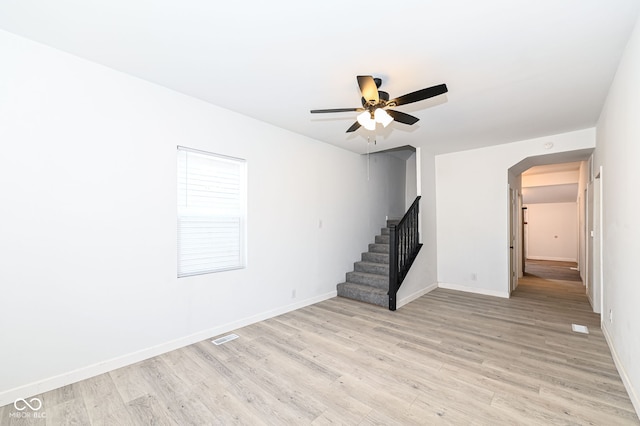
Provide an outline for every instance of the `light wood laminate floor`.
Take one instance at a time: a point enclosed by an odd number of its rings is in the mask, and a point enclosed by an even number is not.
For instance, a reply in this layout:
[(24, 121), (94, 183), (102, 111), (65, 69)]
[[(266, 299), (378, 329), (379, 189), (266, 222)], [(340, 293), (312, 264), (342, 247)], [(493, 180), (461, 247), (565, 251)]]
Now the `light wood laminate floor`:
[(577, 262), (538, 260), (527, 259), (525, 263), (525, 275), (545, 279), (554, 279), (583, 282), (582, 281), (580, 273), (577, 269)]
[[(510, 300), (438, 289), (394, 312), (346, 299), (335, 298), (234, 331), (240, 338), (216, 347), (209, 340), (40, 395), (46, 419), (18, 419), (9, 415), (15, 411), (13, 404), (0, 408), (0, 425), (28, 424), (129, 425), (287, 424), (401, 425), (424, 424), (531, 425), (564, 424), (626, 425), (640, 424), (617, 372), (599, 325), (599, 317), (591, 312), (581, 282), (555, 281), (526, 276)], [(571, 332), (571, 323), (589, 326), (590, 335)]]

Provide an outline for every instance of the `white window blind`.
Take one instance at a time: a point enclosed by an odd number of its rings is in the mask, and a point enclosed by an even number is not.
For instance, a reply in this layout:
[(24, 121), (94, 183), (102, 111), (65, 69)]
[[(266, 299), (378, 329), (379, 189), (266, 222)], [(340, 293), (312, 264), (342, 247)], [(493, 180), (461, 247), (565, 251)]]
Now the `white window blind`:
[(244, 160), (178, 147), (178, 178), (178, 277), (188, 276), (245, 267), (246, 189), (246, 164)]

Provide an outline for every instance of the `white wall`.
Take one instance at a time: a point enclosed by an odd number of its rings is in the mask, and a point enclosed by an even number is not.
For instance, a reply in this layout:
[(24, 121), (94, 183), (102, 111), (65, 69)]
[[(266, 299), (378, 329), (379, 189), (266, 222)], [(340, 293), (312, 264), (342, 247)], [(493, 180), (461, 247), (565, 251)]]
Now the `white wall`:
[(368, 162), (368, 199), (369, 205), (368, 209), (371, 214), (369, 220), (372, 226), (370, 229), (370, 237), (372, 241), (375, 235), (380, 233), (380, 228), (386, 226), (385, 221), (386, 215), (390, 218), (401, 218), (404, 214), (406, 178), (406, 165), (405, 161), (387, 153), (374, 153), (367, 155), (363, 155), (364, 160)]
[[(239, 115), (0, 31), (0, 145), (0, 285), (2, 297), (0, 316), (0, 406), (13, 401), (233, 329), (245, 324), (335, 295), (335, 288), (372, 239), (370, 217), (384, 217), (388, 211), (369, 212), (366, 158)], [(177, 144), (242, 158), (248, 161), (248, 265), (247, 269), (176, 279), (176, 148)]]
[(416, 151), (417, 174), (420, 180), (420, 186), (416, 190), (421, 197), (419, 206), (420, 212), (419, 223), (421, 240), (423, 245), (415, 261), (404, 280), (397, 294), (397, 304), (398, 308), (427, 293), (437, 287), (437, 267), (436, 216), (435, 165), (435, 155), (422, 147)]
[[(508, 236), (508, 169), (525, 158), (538, 155), (592, 148), (595, 144), (595, 128), (478, 149), (440, 155), (435, 158), (437, 222), (437, 260), (438, 282), (440, 286), (505, 297), (509, 295), (508, 268), (509, 252)], [(553, 149), (545, 149), (546, 142), (553, 142)]]
[[(640, 413), (640, 316), (640, 287), (638, 283), (638, 260), (640, 256), (640, 222), (638, 218), (640, 210), (640, 200), (638, 196), (640, 184), (640, 88), (640, 20), (631, 37), (611, 88), (597, 125), (597, 145), (595, 153), (595, 171), (602, 167), (602, 185), (603, 227), (601, 236), (603, 241), (603, 304), (603, 328), (610, 344), (616, 363), (634, 404), (636, 411)], [(613, 320), (608, 319), (610, 310), (613, 314)]]
[(578, 254), (578, 208), (577, 203), (549, 203), (527, 204), (528, 222), (527, 255), (528, 259), (534, 259), (577, 262)]
[(580, 173), (579, 169), (574, 171), (567, 171), (546, 173), (530, 174), (522, 174), (522, 187), (528, 187), (570, 184), (577, 183), (580, 177)]
[(414, 152), (406, 161), (406, 175), (405, 179), (406, 183), (405, 194), (405, 212), (411, 206), (418, 194), (417, 181), (417, 170), (416, 153)]

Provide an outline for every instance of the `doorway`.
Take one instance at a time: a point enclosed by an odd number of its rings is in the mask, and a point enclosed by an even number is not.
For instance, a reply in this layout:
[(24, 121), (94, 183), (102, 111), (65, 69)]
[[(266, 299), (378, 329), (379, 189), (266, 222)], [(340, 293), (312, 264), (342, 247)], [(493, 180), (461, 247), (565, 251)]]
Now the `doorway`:
[[(526, 158), (508, 169), (509, 187), (519, 192), (520, 200), (517, 211), (513, 212), (512, 193), (509, 194), (508, 222), (510, 242), (512, 233), (511, 228), (513, 221), (517, 221), (516, 244), (518, 254), (516, 262), (517, 278), (523, 277), (525, 273), (540, 274), (543, 268), (545, 273), (552, 273), (557, 269), (560, 273), (556, 279), (580, 280), (580, 275), (585, 273), (586, 247), (584, 228), (586, 228), (584, 213), (586, 183), (591, 175), (587, 176), (593, 149), (584, 149), (575, 151), (550, 154)], [(563, 211), (562, 216), (572, 218), (558, 228), (555, 218), (554, 208)], [(547, 174), (538, 173), (527, 177), (525, 172), (539, 166), (550, 167)], [(508, 268), (510, 291), (514, 289), (512, 275), (514, 266), (511, 260)], [(544, 232), (541, 236), (536, 236), (536, 218), (542, 222)], [(531, 261), (528, 270), (527, 260)]]
[(530, 276), (550, 280), (574, 281), (582, 283), (582, 279), (578, 270), (576, 262), (570, 262), (546, 260), (537, 260), (527, 259), (526, 266), (525, 276)]
[[(559, 272), (556, 279), (564, 279), (563, 276), (577, 277), (581, 282), (578, 270), (579, 244), (579, 214), (577, 199), (572, 201), (562, 200), (555, 202), (548, 202), (549, 200), (526, 204), (527, 220), (526, 226), (527, 230), (524, 243), (527, 253), (525, 260), (525, 273), (531, 273), (543, 265), (554, 267), (545, 273), (548, 274), (554, 270)], [(566, 273), (560, 273), (562, 268), (566, 268)]]
[(520, 253), (518, 242), (518, 210), (520, 209), (519, 202), (520, 198), (517, 190), (509, 187), (509, 234), (509, 267), (509, 293), (511, 294), (516, 289), (518, 282), (518, 267), (519, 251)]

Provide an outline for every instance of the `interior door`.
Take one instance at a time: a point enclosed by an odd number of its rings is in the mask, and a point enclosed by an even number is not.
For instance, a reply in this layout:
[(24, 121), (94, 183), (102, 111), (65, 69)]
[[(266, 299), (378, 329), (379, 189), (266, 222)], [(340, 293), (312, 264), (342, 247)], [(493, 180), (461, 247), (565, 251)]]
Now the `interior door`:
[(591, 299), (594, 312), (601, 313), (602, 285), (601, 260), (602, 260), (601, 245), (602, 241), (601, 236), (601, 179), (599, 173), (594, 180), (593, 185), (593, 204), (592, 225), (593, 235), (592, 242), (593, 244), (591, 270)]
[(516, 246), (517, 244), (517, 202), (516, 204), (517, 196), (517, 191), (509, 187), (509, 271), (510, 293), (511, 293), (517, 288), (517, 263), (518, 259)]
[(592, 290), (593, 286), (593, 272), (592, 268), (594, 255), (594, 232), (593, 223), (594, 225), (593, 216), (594, 209), (593, 196), (593, 182), (589, 182), (587, 185), (586, 194), (586, 238), (587, 248), (585, 271), (586, 275), (585, 279), (586, 293), (593, 308), (593, 294)]
[(521, 208), (521, 215), (520, 219), (521, 223), (521, 258), (522, 272), (522, 276), (524, 276), (526, 269), (527, 245), (528, 232), (527, 221), (527, 207), (523, 206)]

